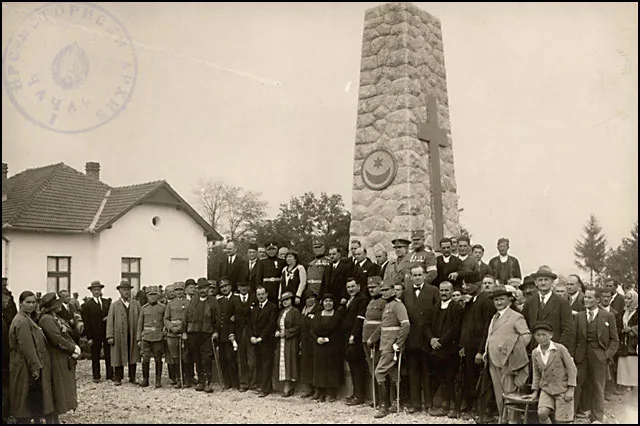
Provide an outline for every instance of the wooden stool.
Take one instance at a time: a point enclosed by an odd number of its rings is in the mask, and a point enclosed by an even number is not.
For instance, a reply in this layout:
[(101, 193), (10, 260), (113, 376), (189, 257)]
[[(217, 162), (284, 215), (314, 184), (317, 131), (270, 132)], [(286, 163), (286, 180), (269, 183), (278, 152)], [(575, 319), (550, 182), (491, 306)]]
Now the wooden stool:
[(528, 394), (511, 393), (509, 394), (502, 394), (503, 402), (503, 409), (500, 418), (500, 423), (503, 423), (508, 420), (508, 416), (509, 412), (524, 413), (523, 423), (527, 424), (528, 417), (529, 413), (536, 413), (537, 411), (538, 397), (534, 398), (528, 397)]

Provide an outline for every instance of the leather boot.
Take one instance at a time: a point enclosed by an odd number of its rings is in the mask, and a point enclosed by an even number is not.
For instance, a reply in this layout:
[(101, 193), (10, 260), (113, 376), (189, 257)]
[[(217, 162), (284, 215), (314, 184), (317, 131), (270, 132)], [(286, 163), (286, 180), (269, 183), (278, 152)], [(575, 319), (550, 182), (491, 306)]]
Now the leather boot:
[(207, 377), (206, 382), (204, 389), (204, 392), (207, 393), (213, 393), (213, 388), (211, 383), (211, 379)]
[(174, 364), (168, 364), (168, 369), (170, 381), (171, 386), (172, 385), (176, 385), (179, 372), (178, 371), (177, 364), (173, 363)]
[(139, 385), (139, 386), (144, 387), (148, 387), (149, 385), (149, 379), (150, 363), (148, 362), (143, 362), (142, 364), (143, 376), (143, 380)]
[(385, 384), (378, 384), (378, 388), (380, 397), (380, 404), (378, 410), (374, 415), (374, 418), (382, 418), (388, 415), (389, 411), (388, 412), (389, 402), (389, 390)]
[(387, 403), (389, 408), (389, 412), (394, 413), (398, 413), (397, 406), (397, 399), (396, 401), (397, 393), (397, 383), (392, 381), (386, 381), (386, 385), (388, 393), (387, 394)]
[(161, 382), (162, 376), (162, 371), (163, 363), (160, 361), (156, 361), (155, 366), (155, 370), (156, 374), (155, 379), (155, 386), (156, 388), (160, 388), (162, 386)]

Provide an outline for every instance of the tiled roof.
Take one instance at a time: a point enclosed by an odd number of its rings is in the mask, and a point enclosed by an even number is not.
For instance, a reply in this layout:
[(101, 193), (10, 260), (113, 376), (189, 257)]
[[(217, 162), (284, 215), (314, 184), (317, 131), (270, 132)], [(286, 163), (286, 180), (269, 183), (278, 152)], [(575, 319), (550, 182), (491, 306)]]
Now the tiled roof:
[(166, 181), (158, 181), (123, 187), (113, 187), (92, 178), (62, 163), (26, 170), (7, 179), (6, 187), (7, 199), (2, 204), (2, 220), (3, 228), (8, 227), (35, 230), (69, 232), (98, 232), (105, 228), (138, 204), (161, 187), (166, 188), (176, 200), (177, 204), (183, 205), (185, 210), (204, 230), (210, 238), (218, 240), (223, 238), (172, 189)]

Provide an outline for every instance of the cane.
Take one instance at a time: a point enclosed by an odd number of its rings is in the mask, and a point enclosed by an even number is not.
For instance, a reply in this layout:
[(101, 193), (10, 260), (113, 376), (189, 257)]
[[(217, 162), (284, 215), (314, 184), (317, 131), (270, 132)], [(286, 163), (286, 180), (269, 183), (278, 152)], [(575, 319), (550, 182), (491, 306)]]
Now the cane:
[(225, 385), (223, 377), (219, 359), (219, 352), (218, 347), (217, 347), (212, 338), (213, 351), (214, 349), (215, 362), (217, 371), (221, 385), (224, 387)]
[(373, 404), (373, 408), (376, 409), (376, 398), (375, 393), (376, 389), (375, 380), (375, 373), (374, 375), (375, 367), (375, 351), (373, 347), (370, 349), (370, 353), (372, 361), (371, 366), (372, 364), (371, 378), (372, 376), (372, 392)]
[(396, 397), (397, 405), (397, 413), (400, 413), (400, 396), (401, 374), (401, 366), (402, 354), (402, 350), (399, 351), (399, 357), (397, 352), (394, 351), (394, 361), (398, 361), (397, 372)]
[(179, 338), (179, 366), (180, 382), (181, 388), (184, 388), (183, 374), (182, 359), (182, 346), (184, 343), (181, 336)]

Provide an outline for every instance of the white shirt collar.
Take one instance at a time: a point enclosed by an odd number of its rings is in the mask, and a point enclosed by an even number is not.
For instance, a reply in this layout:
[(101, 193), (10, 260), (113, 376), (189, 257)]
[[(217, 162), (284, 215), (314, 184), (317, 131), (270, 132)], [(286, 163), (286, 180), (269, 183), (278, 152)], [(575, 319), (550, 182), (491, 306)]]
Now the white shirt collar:
[(469, 256), (467, 255), (463, 256), (465, 257), (461, 256), (458, 256), (458, 258), (462, 261), (466, 260)]
[(129, 303), (131, 302), (128, 302), (121, 298), (122, 299), (120, 299), (125, 306), (126, 307), (128, 308), (129, 307)]
[[(547, 350), (547, 354), (548, 353), (552, 350), (556, 350), (557, 352), (557, 348), (554, 342), (551, 339), (549, 346)], [(542, 350), (539, 344), (536, 349), (539, 350), (542, 354)]]
[(611, 305), (605, 307), (603, 306), (599, 306), (599, 308), (604, 310), (608, 312), (612, 312), (609, 310), (611, 309)]
[(199, 299), (201, 301), (205, 301), (208, 297), (209, 296), (205, 296), (204, 298), (200, 296)]
[(260, 303), (260, 308), (263, 309), (266, 304), (268, 300), (263, 301), (265, 302)]
[(451, 258), (451, 254), (450, 256), (443, 256), (445, 255), (442, 256), (444, 263), (449, 263)]
[(500, 317), (503, 316), (503, 315), (509, 307), (508, 306), (503, 309), (496, 312), (498, 313)]
[(447, 301), (441, 301), (441, 310), (444, 310), (448, 308), (449, 304), (450, 304), (452, 299), (448, 299)]
[(544, 304), (548, 303), (550, 296), (551, 298), (552, 291), (549, 291), (544, 297), (541, 293), (540, 296), (541, 300), (542, 299)]
[(101, 301), (99, 297), (95, 298), (97, 297), (95, 297), (93, 298), (96, 303), (100, 305), (101, 305)]
[(503, 263), (507, 262), (509, 256), (507, 255), (504, 256), (500, 255), (499, 257), (501, 262)]
[(587, 314), (587, 318), (589, 316), (589, 312), (593, 312), (594, 314), (594, 319), (596, 315), (597, 316), (599, 309), (597, 306), (593, 309), (586, 309)]
[(360, 262), (358, 262), (361, 267), (363, 266), (367, 259), (366, 258)]
[(232, 256), (228, 256), (228, 260), (229, 258), (231, 259), (231, 263), (233, 263), (235, 260), (236, 255), (230, 255)]

